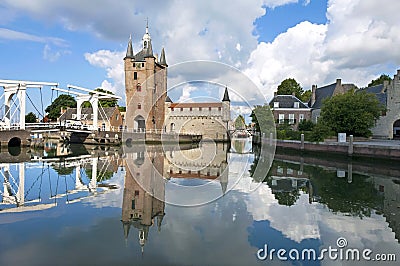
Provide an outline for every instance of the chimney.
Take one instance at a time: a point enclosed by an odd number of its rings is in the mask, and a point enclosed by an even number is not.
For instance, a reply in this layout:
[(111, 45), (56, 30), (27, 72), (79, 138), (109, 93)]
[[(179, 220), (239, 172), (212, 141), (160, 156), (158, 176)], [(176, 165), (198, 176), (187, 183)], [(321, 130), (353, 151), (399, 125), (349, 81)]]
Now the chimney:
[(316, 95), (317, 85), (312, 85), (312, 90), (311, 101), (310, 106), (311, 108), (314, 104), (316, 100)]
[(400, 78), (400, 68), (399, 70), (398, 68), (397, 73), (394, 77), (393, 80), (399, 80)]
[(336, 81), (336, 85), (337, 87), (343, 85), (341, 83), (341, 79), (337, 79)]
[(274, 93), (274, 97), (276, 97), (278, 95), (276, 90)]

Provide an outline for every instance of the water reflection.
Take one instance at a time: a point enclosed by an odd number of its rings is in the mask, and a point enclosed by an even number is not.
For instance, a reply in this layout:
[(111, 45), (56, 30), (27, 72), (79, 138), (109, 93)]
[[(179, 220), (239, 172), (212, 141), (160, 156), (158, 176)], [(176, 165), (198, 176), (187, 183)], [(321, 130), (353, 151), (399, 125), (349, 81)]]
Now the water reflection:
[[(314, 248), (335, 247), (337, 237), (345, 237), (351, 247), (372, 249), (376, 252), (400, 253), (399, 237), (400, 167), (394, 164), (383, 164), (319, 156), (309, 156), (278, 152), (273, 159), (269, 151), (264, 152), (240, 139), (230, 147), (221, 143), (214, 145), (203, 143), (198, 146), (184, 145), (180, 146), (136, 145), (114, 149), (102, 147), (49, 145), (48, 150), (24, 151), (16, 156), (4, 153), (0, 181), (4, 183), (1, 188), (0, 221), (0, 265), (92, 264), (101, 265), (117, 264), (166, 265), (261, 265), (278, 263), (257, 260), (256, 252), (266, 244), (271, 248)], [(182, 207), (168, 201), (190, 203), (197, 202), (206, 195), (219, 199), (194, 207)], [(281, 264), (326, 264), (330, 262), (302, 262), (288, 261)], [(179, 189), (191, 189), (189, 193), (180, 193)]]
[(3, 152), (0, 155), (3, 161), (0, 165), (0, 177), (2, 177), (3, 188), (0, 192), (0, 209), (1, 213), (6, 213), (43, 210), (54, 207), (61, 203), (70, 204), (96, 194), (105, 192), (116, 187), (105, 182), (113, 177), (114, 174), (118, 169), (122, 162), (120, 156), (117, 151), (96, 151), (88, 149), (82, 145), (66, 147), (62, 145), (56, 146), (49, 144), (42, 150), (30, 150), (26, 149), (18, 155), (15, 155)]

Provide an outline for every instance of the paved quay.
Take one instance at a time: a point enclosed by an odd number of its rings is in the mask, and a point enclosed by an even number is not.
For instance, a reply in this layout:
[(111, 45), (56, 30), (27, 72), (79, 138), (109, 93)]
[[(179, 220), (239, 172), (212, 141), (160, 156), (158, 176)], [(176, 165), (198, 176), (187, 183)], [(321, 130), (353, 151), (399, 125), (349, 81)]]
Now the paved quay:
[(379, 146), (396, 147), (400, 147), (400, 140), (383, 140), (371, 139), (373, 140), (363, 141), (354, 141), (354, 145), (370, 145)]

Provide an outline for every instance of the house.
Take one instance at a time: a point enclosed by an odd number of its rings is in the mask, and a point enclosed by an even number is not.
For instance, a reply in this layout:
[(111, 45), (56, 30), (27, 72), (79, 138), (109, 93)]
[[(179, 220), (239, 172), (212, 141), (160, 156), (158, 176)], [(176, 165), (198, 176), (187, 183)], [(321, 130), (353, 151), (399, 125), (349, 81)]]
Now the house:
[(318, 120), (319, 115), (320, 117), (322, 105), (324, 100), (331, 97), (336, 95), (345, 93), (350, 90), (353, 89), (357, 89), (357, 87), (353, 84), (342, 84), (341, 79), (337, 79), (335, 83), (318, 88), (317, 85), (313, 85), (312, 88), (312, 93), (311, 98), (308, 104), (311, 108), (312, 109), (311, 114), (311, 119), (315, 124)]
[(106, 107), (98, 109), (98, 120), (97, 127), (93, 128), (93, 108), (81, 108), (81, 118), (79, 121), (77, 118), (77, 108), (69, 108), (65, 110), (58, 119), (59, 123), (64, 126), (76, 126), (95, 130), (99, 129), (102, 131), (123, 131), (123, 118), (117, 106), (115, 107)]
[(272, 111), (276, 124), (283, 124), (286, 122), (291, 125), (294, 130), (297, 130), (299, 123), (303, 120), (311, 120), (311, 109), (308, 104), (303, 102), (294, 95), (275, 95), (273, 99), (270, 101), (269, 105)]

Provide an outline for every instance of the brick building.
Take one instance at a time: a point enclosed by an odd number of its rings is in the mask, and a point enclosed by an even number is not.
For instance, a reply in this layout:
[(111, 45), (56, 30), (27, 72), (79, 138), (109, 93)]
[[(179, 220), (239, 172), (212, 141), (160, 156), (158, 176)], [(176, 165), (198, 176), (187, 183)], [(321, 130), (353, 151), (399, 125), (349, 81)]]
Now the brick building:
[[(97, 128), (103, 131), (122, 131), (124, 123), (124, 118), (117, 106), (115, 107), (106, 107), (98, 109), (98, 118), (97, 125), (93, 128)], [(64, 110), (60, 117), (59, 116), (58, 121), (62, 125), (78, 126), (90, 129), (93, 124), (93, 108), (81, 108), (81, 117), (78, 121), (77, 116), (77, 108), (69, 108)]]
[(287, 123), (292, 126), (293, 130), (297, 130), (299, 123), (303, 120), (311, 120), (311, 109), (308, 104), (303, 102), (293, 95), (275, 95), (273, 99), (270, 101), (269, 105), (272, 111), (276, 125)]

